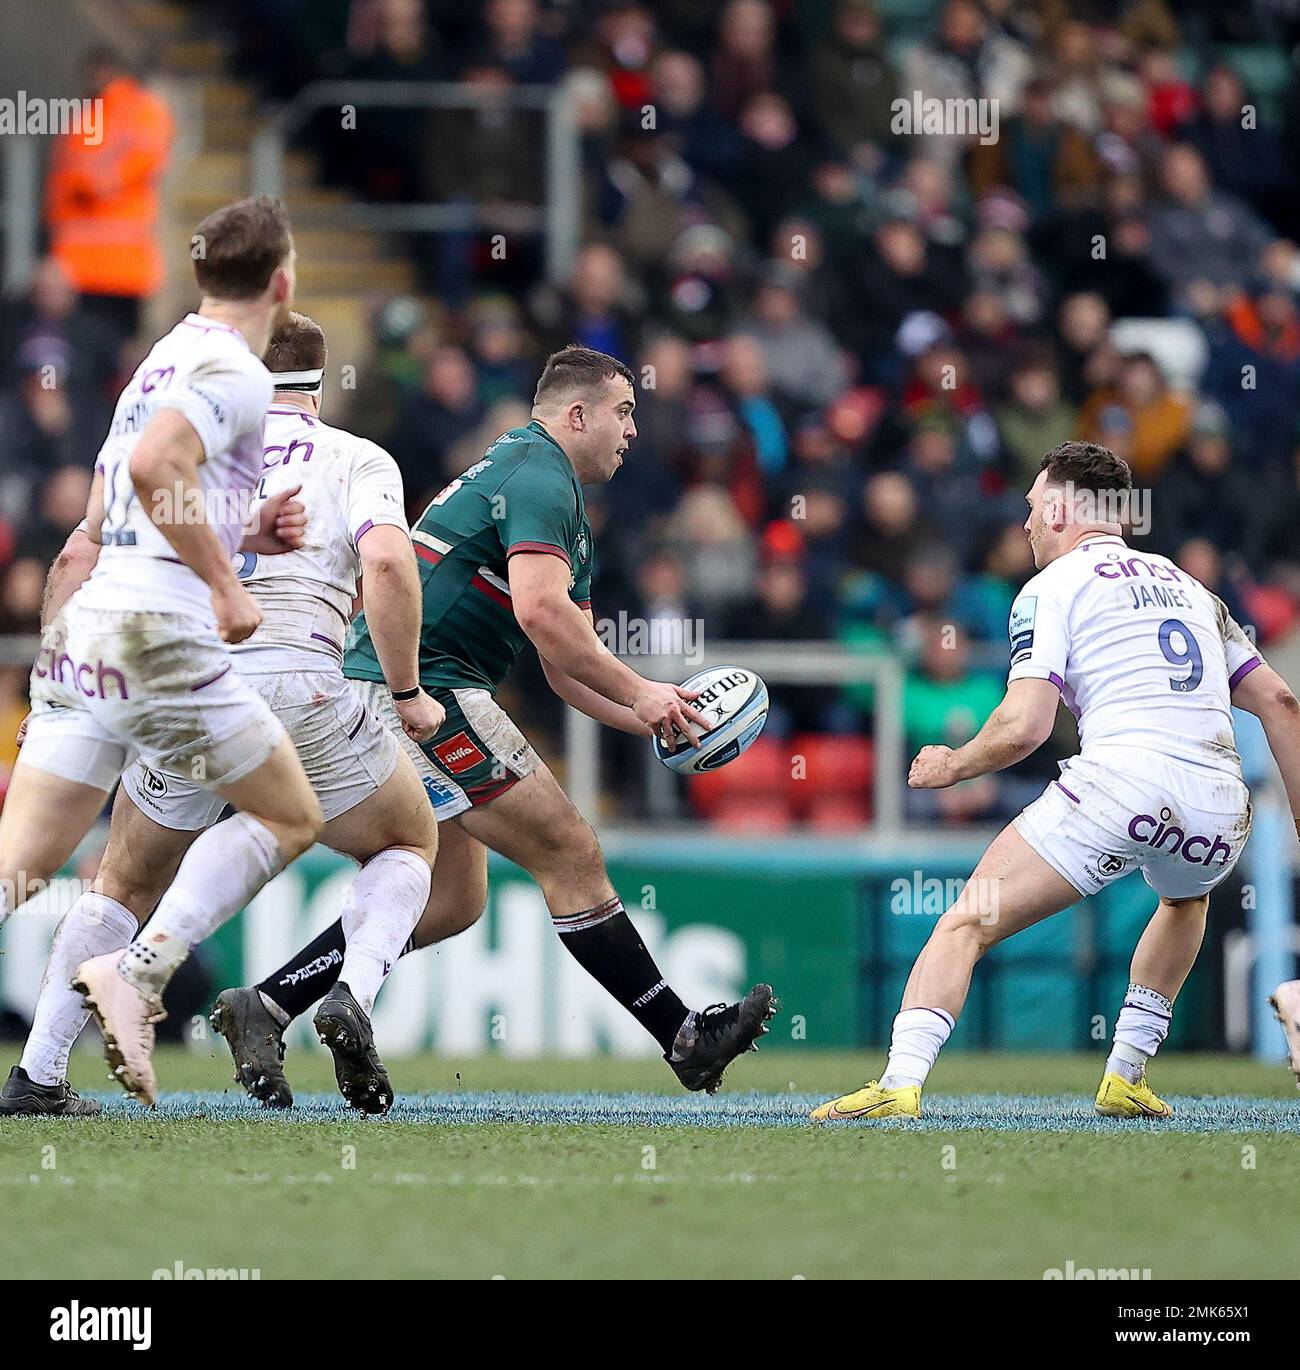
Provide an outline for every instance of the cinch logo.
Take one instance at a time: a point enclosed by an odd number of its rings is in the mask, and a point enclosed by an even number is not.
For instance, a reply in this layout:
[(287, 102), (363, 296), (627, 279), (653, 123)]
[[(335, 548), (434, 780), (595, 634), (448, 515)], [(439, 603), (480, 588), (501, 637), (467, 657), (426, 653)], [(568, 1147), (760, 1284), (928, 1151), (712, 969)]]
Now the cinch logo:
[(76, 662), (65, 652), (56, 654), (52, 647), (42, 646), (37, 655), (34, 671), (38, 677), (51, 679), (62, 685), (74, 686), (87, 698), (108, 699), (107, 685), (115, 682), (117, 697), (124, 700), (129, 698), (124, 675), (121, 670), (107, 666), (101, 660), (93, 664)]
[(55, 1341), (102, 1341), (131, 1342), (134, 1350), (148, 1350), (151, 1346), (151, 1308), (117, 1308), (83, 1307), (75, 1300), (70, 1305), (57, 1307), (51, 1310), (50, 1340)]
[(452, 774), (459, 774), (486, 760), (483, 753), (471, 740), (464, 731), (433, 748), (434, 754)]
[(1183, 830), (1171, 824), (1172, 812), (1167, 808), (1162, 808), (1160, 818), (1148, 815), (1139, 815), (1131, 818), (1127, 831), (1133, 839), (1157, 850), (1166, 850), (1180, 855), (1184, 860), (1201, 865), (1226, 864), (1231, 855), (1232, 848), (1219, 836), (1186, 835)]
[(1111, 580), (1138, 576), (1144, 573), (1157, 580), (1168, 582), (1182, 582), (1183, 574), (1172, 566), (1163, 566), (1135, 556), (1125, 559), (1118, 553), (1110, 553), (1105, 561), (1094, 566), (1094, 573), (1103, 578)]

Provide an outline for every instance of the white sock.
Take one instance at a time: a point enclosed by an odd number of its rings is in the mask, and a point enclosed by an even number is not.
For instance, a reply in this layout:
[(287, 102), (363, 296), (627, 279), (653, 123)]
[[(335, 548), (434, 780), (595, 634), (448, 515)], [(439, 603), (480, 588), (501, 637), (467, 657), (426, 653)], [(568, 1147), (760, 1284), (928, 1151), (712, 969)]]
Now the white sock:
[(0, 879), (0, 926), (2, 926), (13, 911), (13, 905), (14, 901), (9, 881)]
[(1106, 1071), (1115, 1073), (1132, 1084), (1142, 1077), (1148, 1059), (1155, 1054), (1167, 1035), (1172, 1019), (1172, 1002), (1148, 987), (1130, 983), (1117, 1022), (1112, 1049), (1106, 1064)]
[(213, 933), (243, 907), (283, 866), (279, 845), (269, 828), (247, 814), (238, 813), (204, 832), (190, 848), (181, 863), (174, 882), (161, 901), (155, 914), (128, 947), (121, 966), (121, 975), (142, 992), (160, 994), (193, 947)]
[(396, 848), (380, 852), (360, 869), (348, 892), (341, 916), (346, 943), (345, 954), (339, 977), (368, 1015), (372, 1012), (376, 995), (410, 937), (428, 901), (432, 874), (427, 860), (407, 850)]
[(884, 1087), (895, 1088), (906, 1085), (922, 1086), (942, 1047), (955, 1027), (955, 1020), (944, 1010), (924, 1008), (899, 1011), (894, 1021), (888, 1063), (880, 1082)]
[(44, 1085), (55, 1085), (65, 1079), (70, 1050), (90, 1015), (82, 995), (69, 987), (77, 967), (86, 960), (118, 950), (127, 945), (137, 930), (137, 920), (120, 902), (90, 890), (80, 896), (62, 920), (54, 936), (29, 1035), (19, 1063), (31, 1080)]

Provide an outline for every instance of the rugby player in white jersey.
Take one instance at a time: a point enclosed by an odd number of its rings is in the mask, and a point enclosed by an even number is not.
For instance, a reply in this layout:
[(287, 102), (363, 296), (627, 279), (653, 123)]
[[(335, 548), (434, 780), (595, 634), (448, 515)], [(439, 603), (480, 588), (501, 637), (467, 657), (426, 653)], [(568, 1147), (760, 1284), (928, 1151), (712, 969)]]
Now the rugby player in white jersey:
[[(373, 715), (342, 671), (343, 640), (363, 572), (368, 611), (402, 728), (415, 741), (432, 736), (444, 718), (443, 708), (417, 687), (421, 586), (407, 527), (400, 472), (383, 449), (318, 420), (326, 357), (325, 335), (312, 320), (293, 312), (272, 338), (265, 357), (276, 388), (267, 416), (257, 502), (297, 497), (307, 529), (303, 547), (272, 558), (247, 550), (236, 556), (237, 574), (263, 613), (257, 632), (231, 649), (238, 671), (287, 728), (325, 815), (321, 840), (363, 865), (343, 904), (347, 943), (338, 982), (316, 1014), (316, 1028), (334, 1054), (339, 1087), (350, 1105), (368, 1112), (387, 1111), (392, 1091), (375, 1051), (369, 1017), (378, 990), (426, 907), (438, 830), (422, 781), (392, 732)], [(95, 887), (81, 896), (58, 932), (28, 1043), (0, 1098), (0, 1113), (87, 1113), (99, 1107), (70, 1095), (63, 1081), (70, 1049), (88, 1014), (69, 982), (77, 960), (78, 928), (90, 921), (133, 930), (156, 907), (187, 849), (221, 814), (223, 799), (188, 779), (135, 761), (124, 773)], [(76, 533), (51, 576), (51, 595), (63, 597), (94, 568), (99, 547)], [(268, 1012), (260, 1000), (224, 994), (213, 1019), (221, 1031), (255, 1032)], [(289, 1101), (256, 1090), (273, 1105)], [(259, 1082), (240, 1077), (251, 1091)]]
[(1282, 678), (1267, 666), (1218, 598), (1166, 558), (1126, 547), (1118, 517), (1132, 480), (1128, 465), (1106, 448), (1070, 441), (1048, 453), (1028, 496), (1026, 529), (1038, 572), (1016, 598), (1010, 616), (1011, 662), (1006, 696), (975, 737), (959, 749), (928, 745), (913, 760), (908, 783), (914, 788), (942, 788), (1013, 765), (1048, 740), (1061, 698), (1078, 718), (1081, 751), (1061, 765), (1061, 775), (992, 842), (962, 893), (939, 921), (912, 969), (893, 1028), (888, 1064), (879, 1081), (814, 1109), (814, 1120), (919, 1117), (923, 1083), (964, 1005), (975, 964), (991, 946), (1139, 869), (1160, 900), (1137, 948), (1095, 1108), (1104, 1116), (1164, 1118), (1172, 1112), (1146, 1082), (1146, 1065), (1169, 1031), (1174, 1002), (1203, 940), (1210, 893), (1234, 868), (1250, 830), (1250, 803), (1234, 744), (1232, 705), (1259, 716), (1295, 813), (1300, 815), (1300, 705)]
[(198, 308), (155, 344), (124, 389), (97, 461), (87, 515), (87, 535), (102, 544), (93, 576), (52, 614), (31, 677), (32, 713), (0, 821), (0, 919), (37, 879), (47, 879), (68, 860), (133, 755), (161, 773), (183, 775), (216, 792), (238, 812), (193, 845), (148, 932), (122, 950), (122, 927), (105, 928), (76, 976), (102, 1026), (110, 1065), (126, 1089), (152, 1100), (155, 1082), (149, 1058), (163, 987), (193, 946), (239, 908), (276, 872), (310, 845), (321, 827), (320, 807), (284, 730), (264, 702), (234, 673), (227, 646), (249, 637), (262, 615), (232, 570), (232, 555), (245, 541), (244, 515), (262, 464), (262, 429), (273, 386), (260, 357), (293, 298), (294, 249), (286, 215), (278, 202), (261, 197), (222, 208), (201, 222), (195, 234), (194, 269), (203, 298)]

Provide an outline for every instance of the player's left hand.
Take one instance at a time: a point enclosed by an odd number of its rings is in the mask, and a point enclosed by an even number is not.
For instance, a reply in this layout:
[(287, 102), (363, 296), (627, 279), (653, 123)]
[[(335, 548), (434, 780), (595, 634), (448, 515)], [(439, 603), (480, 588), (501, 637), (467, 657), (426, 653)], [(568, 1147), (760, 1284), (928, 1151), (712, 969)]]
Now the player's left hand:
[(296, 497), (303, 487), (299, 484), (269, 496), (258, 509), (256, 520), (245, 533), (240, 551), (269, 555), (275, 555), (298, 549), (304, 545), (307, 522), (305, 507)]
[(923, 747), (912, 762), (908, 777), (908, 787), (915, 789), (943, 789), (957, 782), (952, 759), (955, 753), (952, 748), (940, 744)]

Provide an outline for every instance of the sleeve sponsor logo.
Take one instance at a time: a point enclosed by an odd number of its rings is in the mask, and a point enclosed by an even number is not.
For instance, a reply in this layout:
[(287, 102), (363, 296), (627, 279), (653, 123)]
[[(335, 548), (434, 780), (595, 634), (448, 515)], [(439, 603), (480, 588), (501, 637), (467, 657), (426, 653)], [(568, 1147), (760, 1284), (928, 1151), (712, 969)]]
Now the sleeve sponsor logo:
[(1013, 666), (1029, 657), (1034, 643), (1034, 630), (1036, 618), (1037, 596), (1023, 596), (1014, 603), (1011, 611), (1008, 628), (1011, 646), (1011, 662)]

